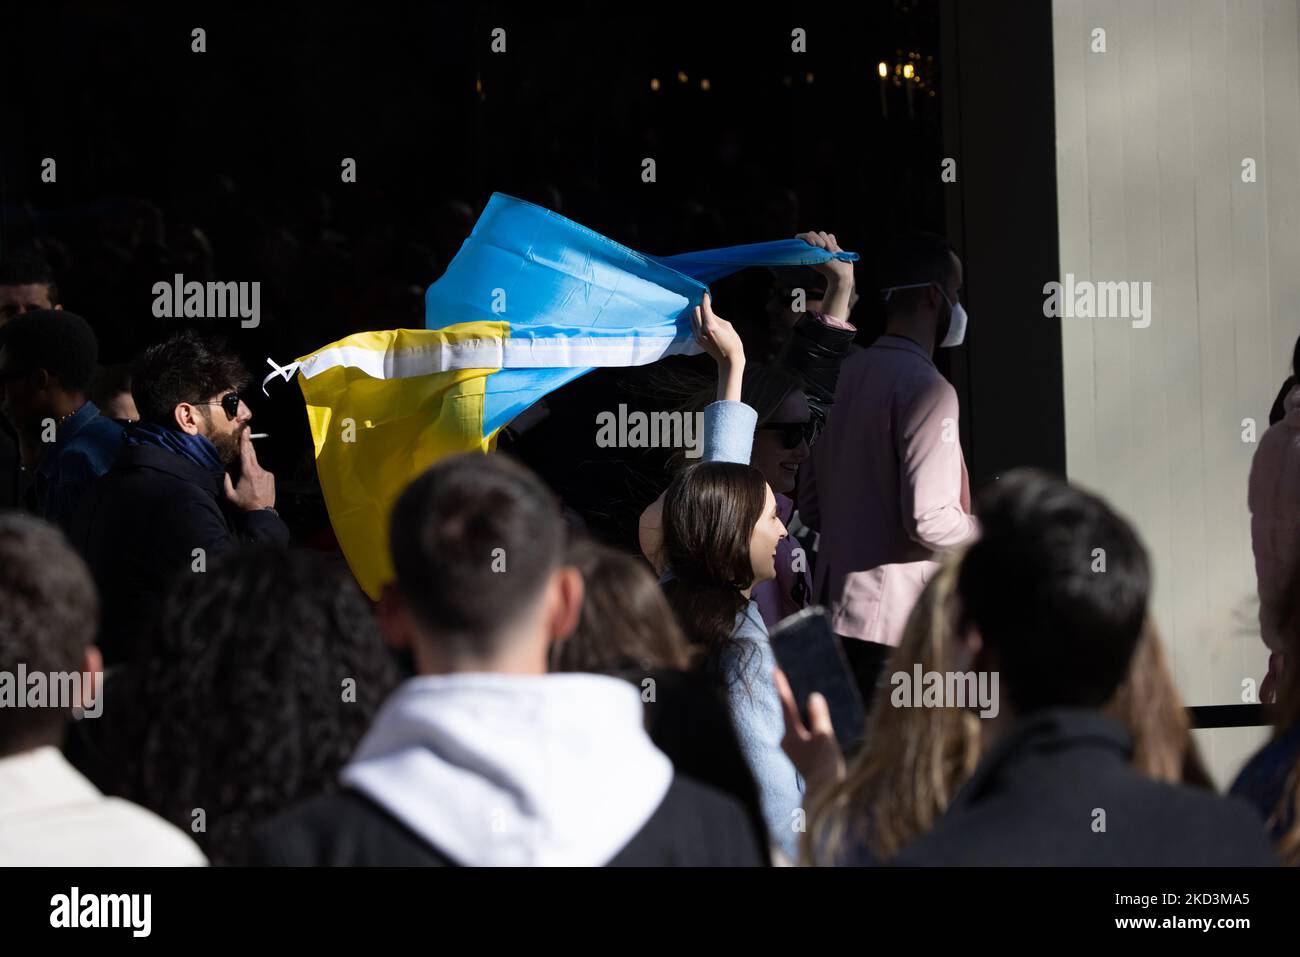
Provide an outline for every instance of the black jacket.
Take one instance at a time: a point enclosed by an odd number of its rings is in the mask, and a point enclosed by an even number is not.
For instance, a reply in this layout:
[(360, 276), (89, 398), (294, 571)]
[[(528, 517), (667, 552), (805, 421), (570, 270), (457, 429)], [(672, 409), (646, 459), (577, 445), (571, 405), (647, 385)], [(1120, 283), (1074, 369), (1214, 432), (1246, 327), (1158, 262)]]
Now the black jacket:
[(1275, 863), (1260, 816), (1244, 802), (1189, 788), (1168, 785), (1143, 776), (1130, 765), (1131, 738), (1123, 727), (1095, 710), (1059, 709), (1028, 717), (993, 747), (934, 827), (903, 850), (892, 862), (903, 865), (1201, 866), (1269, 865)]
[(101, 594), (102, 619), (99, 643), (107, 665), (134, 660), (174, 575), (196, 571), (195, 549), (203, 549), (203, 565), (247, 542), (288, 542), (288, 529), (275, 511), (241, 511), (225, 498), (223, 474), (215, 474), (168, 450), (144, 445), (128, 445), (111, 469), (91, 486), (72, 521), (70, 538), (90, 566)]
[[(254, 834), (250, 854), (252, 864), (288, 866), (457, 866), (452, 861), (383, 808), (357, 791), (345, 789), (339, 793), (317, 797), (263, 824)], [(732, 798), (677, 774), (659, 807), (607, 866), (759, 866), (767, 863), (766, 852), (759, 846), (744, 810)]]

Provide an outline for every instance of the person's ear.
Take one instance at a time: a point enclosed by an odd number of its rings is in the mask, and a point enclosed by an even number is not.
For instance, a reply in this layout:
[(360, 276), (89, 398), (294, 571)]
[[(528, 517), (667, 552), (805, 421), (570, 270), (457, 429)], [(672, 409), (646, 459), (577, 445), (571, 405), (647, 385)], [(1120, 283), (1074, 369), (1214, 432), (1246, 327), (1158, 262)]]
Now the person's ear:
[(200, 423), (201, 414), (196, 406), (189, 403), (178, 403), (173, 412), (174, 420), (179, 428), (187, 434), (192, 435), (202, 434), (202, 429)]
[(927, 289), (928, 301), (929, 306), (937, 313), (942, 309), (942, 306), (945, 301), (945, 293), (943, 287), (937, 283), (932, 283)]
[(102, 693), (103, 673), (103, 662), (102, 653), (94, 644), (87, 646), (83, 654), (81, 669), (82, 675), (89, 675), (90, 679), (83, 684), (81, 707), (88, 713), (98, 713), (95, 703)]
[(580, 570), (569, 566), (562, 566), (556, 572), (552, 581), (552, 591), (553, 595), (549, 629), (552, 641), (565, 640), (576, 630), (580, 619), (584, 594), (584, 584)]
[(414, 645), (413, 627), (408, 610), (395, 582), (391, 582), (382, 586), (378, 607), (378, 622), (387, 644), (395, 649), (404, 650), (411, 649)]

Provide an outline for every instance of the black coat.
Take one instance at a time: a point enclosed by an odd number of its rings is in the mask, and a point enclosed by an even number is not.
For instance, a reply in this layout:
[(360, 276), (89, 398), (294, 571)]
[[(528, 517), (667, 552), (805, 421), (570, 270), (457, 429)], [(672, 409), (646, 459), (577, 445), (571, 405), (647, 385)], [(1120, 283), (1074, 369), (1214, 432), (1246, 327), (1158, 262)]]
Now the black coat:
[(212, 473), (176, 453), (152, 446), (128, 445), (111, 469), (93, 484), (83, 499), (71, 525), (70, 539), (89, 565), (101, 595), (102, 617), (99, 643), (107, 664), (119, 664), (138, 657), (144, 639), (174, 576), (196, 572), (196, 549), (203, 549), (204, 567), (216, 557), (251, 542), (288, 543), (288, 529), (274, 510), (241, 511), (226, 500), (223, 473)]
[(1243, 801), (1219, 797), (1209, 792), (1157, 782), (1140, 774), (1130, 763), (1131, 738), (1125, 728), (1096, 711), (1061, 708), (1026, 718), (991, 749), (935, 827), (902, 850), (892, 863), (904, 865), (1243, 866), (1275, 864), (1260, 816)]
[[(339, 793), (317, 797), (261, 825), (254, 835), (249, 862), (256, 865), (301, 866), (453, 866), (457, 864), (384, 809), (357, 791), (345, 789)], [(767, 863), (766, 851), (759, 846), (746, 813), (733, 798), (676, 774), (660, 806), (607, 866), (759, 866)]]

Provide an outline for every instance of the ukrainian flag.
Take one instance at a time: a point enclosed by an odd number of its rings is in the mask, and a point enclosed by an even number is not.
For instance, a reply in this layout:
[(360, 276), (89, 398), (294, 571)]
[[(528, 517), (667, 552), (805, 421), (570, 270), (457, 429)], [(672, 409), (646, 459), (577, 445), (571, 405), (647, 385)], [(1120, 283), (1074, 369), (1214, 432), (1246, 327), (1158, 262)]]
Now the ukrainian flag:
[[(374, 599), (393, 573), (386, 542), (389, 510), (406, 484), (440, 458), (466, 451), (491, 451), (500, 428), (547, 394), (595, 367), (644, 365), (669, 355), (698, 353), (689, 321), (710, 282), (750, 265), (808, 265), (826, 262), (833, 254), (795, 239), (661, 257), (643, 255), (544, 208), (496, 192), (455, 258), (425, 295), (426, 329), (360, 333), (331, 344), (272, 373), (266, 378), (297, 376), (306, 401), (320, 483), (336, 536), (359, 584)], [(855, 253), (837, 253), (834, 258), (857, 260)]]

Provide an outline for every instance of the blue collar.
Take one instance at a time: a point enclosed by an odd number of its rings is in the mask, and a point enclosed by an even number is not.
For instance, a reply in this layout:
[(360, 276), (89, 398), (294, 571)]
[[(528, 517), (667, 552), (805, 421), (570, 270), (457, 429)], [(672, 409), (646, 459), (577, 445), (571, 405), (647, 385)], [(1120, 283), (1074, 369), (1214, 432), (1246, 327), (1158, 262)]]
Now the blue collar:
[(95, 418), (99, 416), (99, 411), (93, 402), (87, 400), (80, 408), (65, 421), (56, 427), (54, 443), (41, 457), (35, 471), (45, 477), (50, 477), (54, 470), (59, 451)]
[(179, 455), (211, 473), (222, 473), (225, 468), (214, 445), (203, 435), (190, 435), (181, 431), (152, 423), (136, 423), (127, 428), (126, 443), (133, 445), (146, 445), (164, 449)]

